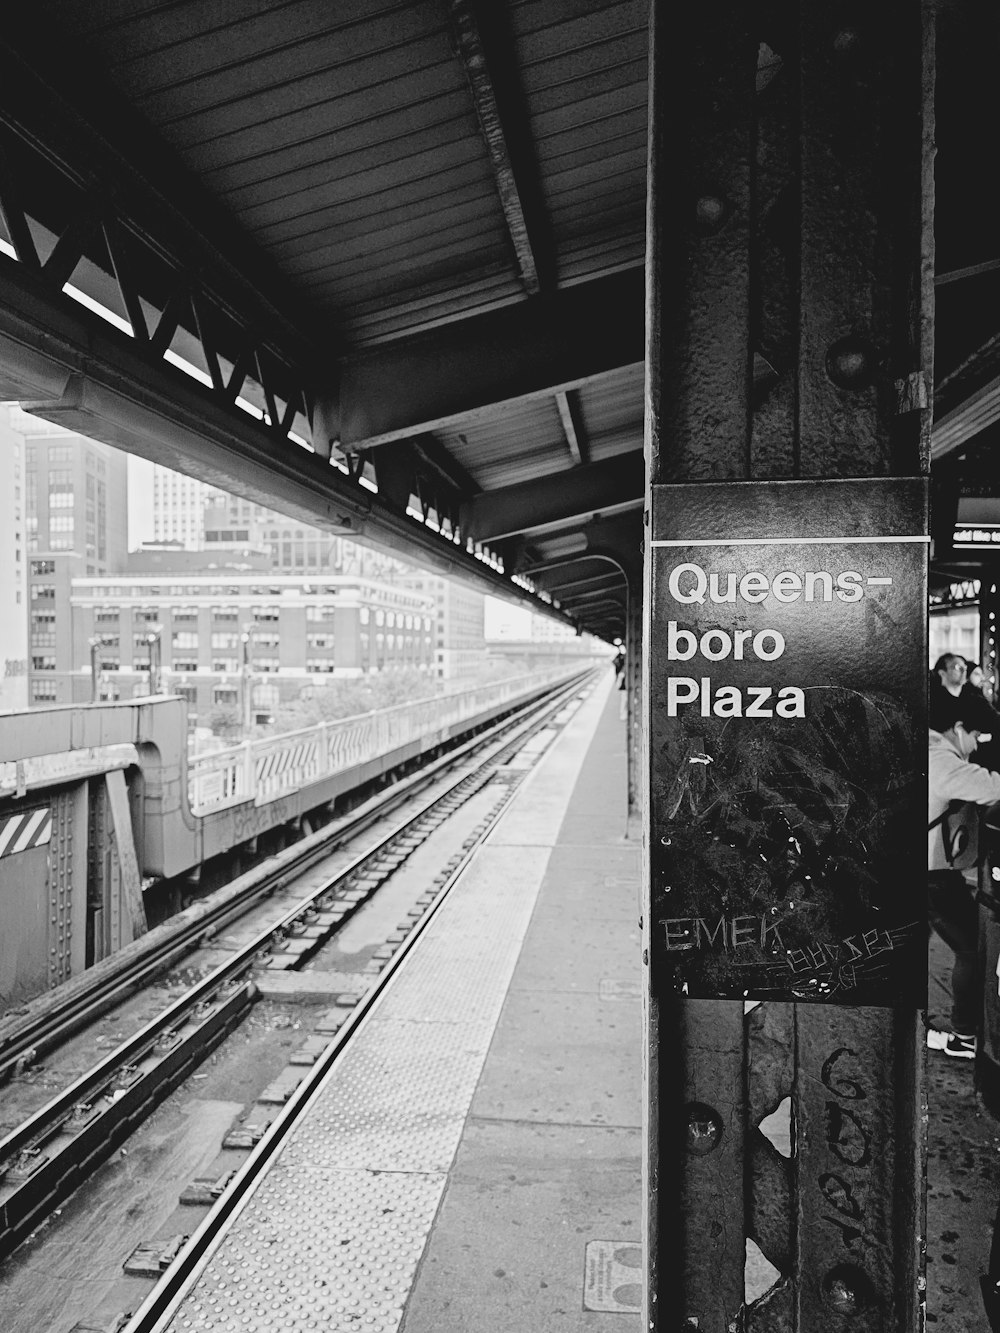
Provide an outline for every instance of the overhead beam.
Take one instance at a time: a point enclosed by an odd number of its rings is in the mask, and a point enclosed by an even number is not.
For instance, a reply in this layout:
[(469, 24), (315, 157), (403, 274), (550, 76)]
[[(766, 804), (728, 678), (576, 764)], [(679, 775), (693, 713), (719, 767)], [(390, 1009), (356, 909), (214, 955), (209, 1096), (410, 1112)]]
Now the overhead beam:
[(496, 411), (500, 405), (578, 388), (593, 380), (644, 363), (644, 271), (639, 267), (528, 299), (521, 302), (360, 352), (341, 361), (340, 400), (341, 447), (369, 447), (391, 440), (456, 425)]
[(622, 584), (621, 573), (613, 568), (605, 573), (583, 577), (570, 577), (576, 572), (571, 564), (563, 577), (550, 577), (536, 580), (537, 585), (564, 603), (568, 597), (583, 596), (612, 591)]
[(488, 541), (548, 525), (557, 524), (632, 502), (642, 501), (644, 479), (644, 463), (642, 451), (638, 451), (477, 495), (462, 506), (462, 527), (477, 541)]
[(152, 361), (128, 338), (82, 307), (60, 299), (15, 261), (0, 255), (0, 385), (8, 393), (13, 389), (27, 411), (89, 437), (134, 453), (325, 530), (352, 535), (543, 614), (553, 615), (576, 628), (576, 622), (558, 613), (457, 544), (415, 520), (377, 494), (364, 489), (312, 451), (279, 441), (263, 423), (234, 405), (226, 405), (204, 385), (163, 362)]
[(1000, 419), (1000, 377), (996, 377), (934, 423), (931, 434), (931, 458), (936, 462), (960, 450), (975, 436), (981, 433)]
[(620, 582), (620, 596), (614, 595), (607, 590), (598, 590), (588, 594), (580, 593), (571, 595), (555, 594), (557, 600), (562, 608), (578, 610), (584, 607), (588, 612), (599, 606), (615, 606), (623, 604), (627, 601), (627, 588), (623, 577)]
[(569, 450), (574, 463), (577, 467), (587, 461), (587, 451), (585, 445), (585, 438), (580, 417), (579, 408), (574, 395), (572, 400), (568, 391), (558, 391), (555, 396), (557, 407)]
[[(528, 294), (537, 294), (544, 287), (542, 269), (546, 266), (540, 256), (538, 242), (529, 223), (529, 214), (540, 211), (534, 204), (538, 190), (532, 190), (528, 182), (531, 176), (524, 146), (527, 137), (520, 134), (521, 152), (517, 154), (512, 137), (511, 118), (517, 113), (510, 92), (513, 64), (511, 58), (493, 58), (482, 25), (482, 17), (490, 18), (473, 0), (448, 0), (454, 48), (465, 70), (482, 136), (489, 155), (495, 182), (523, 285)], [(531, 203), (526, 194), (530, 190)]]

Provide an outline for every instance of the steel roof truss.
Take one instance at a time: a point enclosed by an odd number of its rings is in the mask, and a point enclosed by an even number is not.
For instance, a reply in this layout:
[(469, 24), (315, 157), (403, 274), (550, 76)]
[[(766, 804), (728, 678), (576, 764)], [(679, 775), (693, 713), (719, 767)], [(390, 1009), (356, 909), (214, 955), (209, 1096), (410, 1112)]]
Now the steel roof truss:
[(463, 521), (476, 540), (490, 540), (582, 517), (589, 518), (594, 512), (642, 500), (644, 479), (643, 451), (637, 451), (477, 495), (463, 505)]
[(582, 283), (357, 353), (342, 362), (339, 395), (342, 447), (376, 445), (476, 419), (505, 402), (534, 397), (546, 397), (644, 362), (644, 274), (638, 267), (606, 277)]
[[(537, 239), (529, 225), (527, 213), (532, 212), (531, 202), (538, 196), (533, 191), (526, 195), (528, 167), (523, 150), (519, 158), (514, 150), (511, 133), (512, 96), (498, 97), (498, 80), (514, 63), (492, 58), (479, 16), (489, 19), (491, 15), (472, 0), (448, 0), (454, 50), (462, 62), (471, 91), (483, 139), (487, 148), (496, 185), (524, 288), (530, 295), (539, 292), (543, 286)], [(507, 103), (502, 110), (501, 99)]]

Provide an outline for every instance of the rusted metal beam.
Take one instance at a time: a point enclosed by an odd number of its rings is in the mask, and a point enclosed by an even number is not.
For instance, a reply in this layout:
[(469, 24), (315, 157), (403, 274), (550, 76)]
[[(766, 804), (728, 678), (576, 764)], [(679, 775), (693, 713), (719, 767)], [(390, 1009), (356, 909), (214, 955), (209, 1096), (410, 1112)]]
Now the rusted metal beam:
[(543, 289), (543, 273), (549, 267), (539, 254), (538, 242), (529, 225), (529, 215), (533, 211), (526, 199), (528, 169), (523, 150), (519, 158), (510, 133), (511, 99), (508, 95), (506, 107), (502, 107), (503, 94), (498, 87), (498, 79), (509, 89), (513, 74), (510, 43), (504, 61), (492, 59), (482, 21), (491, 17), (474, 0), (447, 0), (455, 51), (462, 63), (467, 78), (523, 285), (529, 296)]
[(641, 505), (645, 465), (640, 451), (592, 464), (486, 492), (472, 498), (463, 505), (462, 526), (477, 540), (487, 541), (548, 526), (564, 526), (578, 519), (590, 519), (596, 512), (630, 504)]
[(586, 443), (575, 394), (571, 400), (569, 392), (563, 391), (555, 395), (557, 407), (569, 450), (574, 463), (578, 466), (588, 461)]
[(339, 405), (342, 446), (366, 447), (478, 418), (520, 398), (547, 397), (643, 362), (644, 274), (637, 268), (547, 294), (362, 352), (344, 359), (340, 366)]

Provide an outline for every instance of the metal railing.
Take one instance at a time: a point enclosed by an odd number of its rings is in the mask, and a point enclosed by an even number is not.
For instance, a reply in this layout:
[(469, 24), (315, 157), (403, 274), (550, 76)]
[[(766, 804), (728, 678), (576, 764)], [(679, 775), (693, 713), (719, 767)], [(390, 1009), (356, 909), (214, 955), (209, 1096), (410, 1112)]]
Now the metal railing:
[(281, 735), (247, 740), (239, 745), (190, 759), (188, 769), (189, 803), (194, 814), (201, 815), (231, 804), (250, 801), (259, 806), (308, 784), (379, 757), (416, 740), (423, 740), (428, 747), (444, 737), (446, 729), (498, 704), (513, 700), (534, 688), (577, 674), (583, 664), (577, 661), (571, 669), (564, 664), (541, 671), (453, 693), (334, 721)]

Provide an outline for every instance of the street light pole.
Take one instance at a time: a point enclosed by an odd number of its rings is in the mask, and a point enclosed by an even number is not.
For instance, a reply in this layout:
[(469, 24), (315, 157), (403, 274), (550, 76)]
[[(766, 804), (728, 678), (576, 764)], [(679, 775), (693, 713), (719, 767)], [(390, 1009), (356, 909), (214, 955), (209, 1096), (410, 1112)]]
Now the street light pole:
[(152, 625), (146, 635), (149, 657), (148, 663), (149, 681), (148, 693), (151, 697), (159, 692), (159, 668), (162, 625)]
[(91, 703), (99, 702), (100, 693), (99, 686), (98, 651), (103, 642), (101, 637), (93, 636), (88, 641), (90, 652), (91, 678)]
[(252, 661), (252, 626), (245, 625), (241, 634), (241, 647), (242, 651), (241, 672), (242, 731), (244, 738), (249, 737), (252, 726), (252, 677), (251, 673)]

